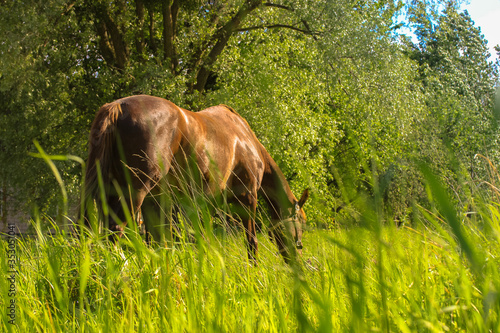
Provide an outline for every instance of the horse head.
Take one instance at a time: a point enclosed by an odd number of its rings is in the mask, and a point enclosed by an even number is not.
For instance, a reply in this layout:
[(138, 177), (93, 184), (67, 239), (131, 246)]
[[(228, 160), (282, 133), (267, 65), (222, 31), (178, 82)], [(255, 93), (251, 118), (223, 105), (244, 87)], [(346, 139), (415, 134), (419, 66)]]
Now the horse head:
[(293, 215), (289, 219), (290, 222), (285, 224), (288, 232), (292, 239), (298, 253), (301, 254), (303, 246), (302, 241), (303, 226), (305, 225), (307, 220), (306, 215), (303, 209), (305, 203), (309, 197), (309, 191), (307, 188), (302, 194), (300, 199), (294, 202)]

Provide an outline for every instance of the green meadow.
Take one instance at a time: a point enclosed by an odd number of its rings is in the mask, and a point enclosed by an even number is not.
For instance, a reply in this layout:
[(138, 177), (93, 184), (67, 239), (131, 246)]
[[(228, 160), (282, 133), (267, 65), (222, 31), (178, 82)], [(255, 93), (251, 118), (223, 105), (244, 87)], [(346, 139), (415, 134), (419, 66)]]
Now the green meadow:
[[(259, 236), (260, 253), (257, 266), (248, 261), (242, 232), (225, 232), (216, 228), (191, 242), (182, 241), (169, 247), (147, 245), (138, 233), (131, 231), (117, 243), (110, 242), (101, 235), (85, 234), (78, 239), (61, 230), (50, 237), (39, 229), (40, 221), (34, 221), (37, 238), (4, 238), (0, 244), (2, 253), (7, 253), (15, 241), (15, 280), (5, 279), (11, 268), (6, 260), (1, 260), (0, 301), (1, 313), (0, 332), (328, 332), (346, 331), (359, 332), (377, 331), (388, 332), (494, 332), (499, 330), (499, 262), (500, 209), (497, 202), (483, 203), (475, 214), (467, 216), (454, 211), (445, 195), (436, 201), (434, 212), (420, 208), (420, 219), (412, 227), (387, 223), (367, 204), (359, 225), (321, 230), (310, 228), (304, 233), (304, 252), (293, 265), (286, 266), (264, 231)], [(437, 196), (443, 189), (430, 179), (428, 192)], [(8, 306), (14, 299), (15, 311), (9, 315)], [(14, 295), (10, 293), (14, 280)]]

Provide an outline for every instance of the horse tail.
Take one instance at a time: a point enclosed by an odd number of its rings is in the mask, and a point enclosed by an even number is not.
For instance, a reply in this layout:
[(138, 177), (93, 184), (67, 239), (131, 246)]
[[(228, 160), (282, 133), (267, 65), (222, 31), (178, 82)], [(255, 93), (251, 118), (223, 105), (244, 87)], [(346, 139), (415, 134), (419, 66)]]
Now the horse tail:
[[(123, 112), (120, 103), (115, 101), (102, 106), (97, 113), (96, 117), (91, 126), (89, 141), (89, 154), (86, 166), (84, 190), (84, 205), (92, 204), (95, 199), (98, 203), (98, 211), (100, 210), (99, 199), (98, 171), (100, 170), (104, 184), (109, 184), (111, 180), (110, 174), (112, 166), (113, 146), (116, 136), (116, 125), (119, 117)], [(88, 216), (84, 216), (87, 221), (89, 224)], [(85, 208), (85, 215), (87, 215), (87, 211)]]

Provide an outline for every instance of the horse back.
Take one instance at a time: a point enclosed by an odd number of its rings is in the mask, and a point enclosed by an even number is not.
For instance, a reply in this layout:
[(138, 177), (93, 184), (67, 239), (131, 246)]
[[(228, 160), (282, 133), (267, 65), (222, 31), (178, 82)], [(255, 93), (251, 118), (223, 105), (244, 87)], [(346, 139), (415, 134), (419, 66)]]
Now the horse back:
[(218, 105), (196, 113), (195, 114), (205, 133), (204, 138), (204, 148), (208, 156), (216, 166), (220, 174), (219, 183), (221, 188), (232, 187), (238, 186), (244, 188), (257, 188), (261, 181), (268, 154), (257, 138), (244, 118), (231, 108), (225, 105)]
[[(105, 173), (125, 184), (124, 166), (135, 175), (132, 180), (136, 189), (146, 187), (147, 192), (167, 173), (180, 175), (187, 168), (187, 158), (194, 158), (197, 166), (210, 190), (222, 190), (229, 187), (255, 188), (259, 186), (269, 155), (260, 143), (246, 121), (233, 109), (224, 105), (215, 106), (199, 112), (193, 112), (180, 108), (171, 102), (161, 98), (143, 95), (139, 95), (120, 99), (105, 105), (99, 110), (92, 126), (90, 154), (94, 155), (93, 163), (98, 160), (107, 168)], [(169, 172), (177, 167), (177, 172)]]

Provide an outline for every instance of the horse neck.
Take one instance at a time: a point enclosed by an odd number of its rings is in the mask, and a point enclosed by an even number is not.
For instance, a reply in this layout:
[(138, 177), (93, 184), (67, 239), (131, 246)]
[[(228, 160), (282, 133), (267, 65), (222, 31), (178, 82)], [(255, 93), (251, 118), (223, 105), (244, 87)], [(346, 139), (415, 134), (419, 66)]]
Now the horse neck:
[(269, 161), (262, 180), (261, 189), (264, 199), (268, 203), (271, 213), (273, 219), (284, 219), (290, 217), (293, 212), (294, 207), (297, 200), (295, 196), (294, 196), (286, 179), (282, 172), (272, 158), (269, 155)]

